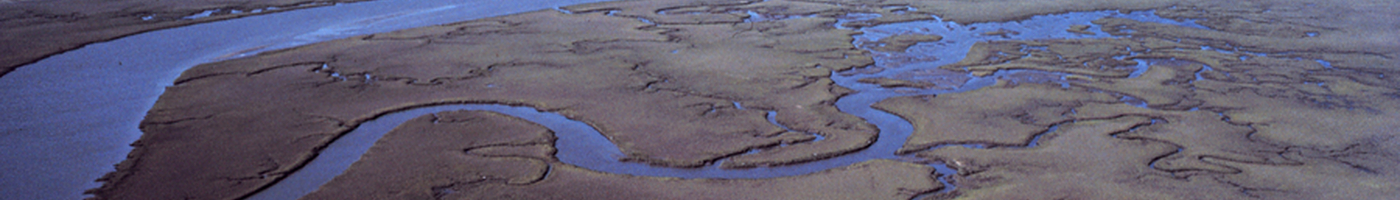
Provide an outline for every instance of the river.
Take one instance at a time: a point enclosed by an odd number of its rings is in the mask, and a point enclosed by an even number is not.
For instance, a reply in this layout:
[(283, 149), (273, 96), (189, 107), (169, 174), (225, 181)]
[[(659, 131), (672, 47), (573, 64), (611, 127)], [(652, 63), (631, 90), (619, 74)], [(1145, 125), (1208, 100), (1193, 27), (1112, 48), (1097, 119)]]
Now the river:
[[(961, 60), (974, 43), (982, 41), (1095, 38), (1111, 37), (1093, 26), (1094, 36), (1065, 32), (1071, 25), (1092, 25), (1090, 21), (1105, 17), (1118, 17), (1190, 26), (1191, 22), (1178, 22), (1157, 17), (1149, 11), (1124, 14), (1116, 11), (1100, 11), (1037, 16), (1024, 21), (962, 25), (951, 22), (934, 21), (891, 24), (866, 28), (855, 42), (855, 46), (895, 34), (930, 34), (944, 36), (943, 41), (918, 44), (906, 52), (888, 54), (907, 54), (913, 56), (936, 56), (939, 60), (895, 68), (888, 68), (878, 73), (844, 73), (833, 78), (838, 85), (857, 90), (855, 94), (840, 98), (835, 104), (841, 111), (863, 118), (880, 129), (878, 139), (869, 148), (837, 157), (791, 165), (735, 169), (721, 168), (723, 160), (698, 168), (671, 168), (632, 162), (620, 162), (621, 151), (599, 132), (586, 124), (554, 113), (542, 112), (533, 108), (490, 104), (453, 104), (421, 107), (388, 114), (366, 122), (331, 144), (317, 157), (300, 170), (249, 199), (293, 199), (306, 195), (346, 170), (380, 138), (389, 131), (410, 119), (438, 112), (461, 110), (486, 110), (518, 117), (547, 127), (559, 137), (555, 145), (558, 151), (555, 155), (561, 162), (593, 170), (609, 173), (659, 177), (748, 179), (781, 177), (807, 174), (876, 159), (899, 159), (908, 155), (895, 154), (913, 131), (913, 126), (905, 119), (870, 107), (875, 103), (891, 97), (952, 93), (968, 91), (995, 84), (995, 79), (1018, 73), (1047, 73), (1021, 70), (1005, 71), (981, 78), (965, 73), (969, 81), (951, 89), (884, 88), (877, 85), (857, 82), (861, 78), (886, 77), (915, 70), (929, 70)], [(1004, 30), (1022, 32), (1013, 36), (982, 35), (987, 30)], [(942, 174), (953, 174), (952, 170), (940, 163), (931, 163)], [(846, 20), (857, 20), (873, 16), (849, 15)], [(956, 188), (943, 180), (946, 187), (941, 193)], [(880, 65), (891, 61), (878, 59), (876, 67)], [(980, 147), (989, 145), (961, 144), (970, 147)], [(769, 121), (780, 127), (786, 127), (774, 121)], [(1145, 62), (1135, 67), (1146, 68)], [(1033, 140), (1028, 146), (1037, 144)]]
[(281, 12), (142, 33), (107, 42), (95, 43), (24, 66), (0, 78), (0, 94), (4, 99), (0, 107), (0, 147), (4, 147), (0, 162), (4, 162), (0, 175), (0, 194), (7, 194), (3, 199), (82, 199), (84, 190), (100, 186), (96, 179), (111, 171), (132, 149), (129, 145), (140, 137), (139, 123), (166, 87), (171, 85), (181, 72), (196, 65), (237, 56), (357, 35), (367, 34), (523, 12), (598, 1), (594, 0), (533, 0), (511, 1), (461, 0), (379, 0)]
[[(262, 15), (143, 33), (66, 52), (20, 68), (0, 79), (0, 93), (7, 97), (0, 109), (0, 145), (7, 149), (0, 157), (5, 163), (0, 179), (0, 192), (16, 199), (83, 199), (82, 190), (101, 186), (93, 180), (113, 170), (112, 165), (122, 161), (141, 132), (137, 127), (157, 98), (183, 71), (197, 64), (338, 38), (585, 3), (591, 1), (511, 1), (507, 3), (475, 1), (385, 0), (321, 7)], [(969, 81), (953, 89), (885, 88), (855, 81), (862, 78), (885, 77), (914, 70), (935, 68), (961, 59), (976, 41), (1109, 37), (1104, 33), (1083, 35), (1066, 32), (1070, 25), (1093, 25), (1088, 21), (1110, 16), (1189, 26), (1195, 24), (1162, 19), (1148, 12), (1120, 13), (1116, 11), (1098, 11), (1039, 16), (1021, 21), (962, 25), (950, 22), (932, 21), (891, 24), (866, 28), (856, 41), (856, 46), (894, 33), (943, 35), (943, 41), (918, 44), (903, 54), (935, 56), (939, 60), (887, 69), (878, 73), (845, 73), (833, 77), (837, 84), (858, 91), (836, 102), (841, 111), (866, 119), (881, 130), (878, 140), (870, 148), (838, 157), (793, 165), (744, 169), (721, 169), (717, 165), (700, 168), (669, 168), (617, 161), (619, 150), (589, 126), (551, 113), (543, 113), (530, 108), (493, 105), (450, 105), (427, 107), (389, 114), (366, 123), (333, 144), (306, 167), (256, 196), (274, 199), (293, 198), (309, 192), (344, 170), (386, 132), (409, 118), (446, 110), (493, 110), (542, 124), (558, 133), (559, 159), (566, 163), (604, 172), (637, 175), (694, 178), (767, 178), (805, 174), (873, 159), (901, 158), (895, 153), (912, 131), (912, 124), (896, 116), (869, 107), (876, 102), (891, 97), (968, 91), (992, 84), (995, 78), (1023, 71), (1004, 71), (984, 78), (968, 75)], [(981, 35), (985, 30), (1013, 30), (1023, 34), (1004, 36)], [(946, 167), (934, 164), (944, 174), (951, 172)], [(867, 16), (849, 15), (849, 21)]]

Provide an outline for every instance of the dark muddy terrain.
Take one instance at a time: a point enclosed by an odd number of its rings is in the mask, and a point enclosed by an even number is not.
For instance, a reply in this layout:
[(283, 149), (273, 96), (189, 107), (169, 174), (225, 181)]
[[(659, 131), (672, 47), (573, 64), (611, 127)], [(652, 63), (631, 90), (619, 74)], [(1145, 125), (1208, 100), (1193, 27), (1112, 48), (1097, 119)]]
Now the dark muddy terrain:
[[(183, 73), (155, 104), (141, 124), (143, 135), (130, 155), (92, 194), (104, 199), (226, 199), (230, 198), (381, 199), (1303, 199), (1386, 199), (1400, 195), (1400, 70), (1399, 5), (1384, 1), (1305, 2), (1288, 0), (1241, 2), (1193, 1), (895, 1), (785, 0), (753, 1), (696, 0), (692, 1), (630, 1), (595, 3), (342, 39), (200, 65)], [(300, 182), (299, 170), (321, 170), (320, 181), (275, 198), (283, 182)], [(460, 105), (512, 106), (522, 112), (469, 108), (423, 111), (418, 109)], [(593, 130), (562, 129), (557, 123), (582, 123)], [(330, 168), (312, 167), (337, 157), (346, 164)], [(334, 143), (347, 141), (369, 144), (347, 150)], [(359, 137), (359, 129), (381, 130)], [(381, 124), (381, 117), (402, 121)]]

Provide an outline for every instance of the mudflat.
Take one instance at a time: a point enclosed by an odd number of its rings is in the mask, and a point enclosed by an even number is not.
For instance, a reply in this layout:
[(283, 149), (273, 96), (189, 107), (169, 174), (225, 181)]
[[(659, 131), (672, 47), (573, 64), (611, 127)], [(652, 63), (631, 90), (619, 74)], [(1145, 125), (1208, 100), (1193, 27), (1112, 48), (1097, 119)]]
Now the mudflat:
[(0, 76), (7, 74), (14, 69), (52, 55), (77, 48), (91, 43), (105, 41), (143, 32), (226, 19), (348, 2), (356, 2), (362, 0), (250, 0), (216, 1), (140, 0), (106, 1), (102, 0), (0, 0), (0, 44), (5, 44), (0, 49)]
[[(506, 104), (557, 113), (593, 126), (625, 153), (619, 160), (663, 167), (701, 167), (723, 160), (723, 167), (747, 168), (807, 163), (867, 149), (882, 131), (860, 118), (836, 108), (835, 101), (858, 91), (836, 84), (833, 77), (914, 66), (918, 58), (899, 65), (875, 64), (887, 55), (949, 40), (940, 36), (899, 34), (864, 47), (856, 45), (860, 29), (903, 22), (937, 20), (962, 24), (1020, 20), (1039, 15), (1094, 10), (1152, 10), (1159, 17), (1194, 21), (1200, 28), (1108, 17), (1092, 21), (1097, 30), (1079, 26), (1062, 29), (1073, 34), (1106, 34), (1105, 38), (979, 41), (956, 63), (861, 82), (891, 90), (955, 88), (974, 77), (996, 77), (992, 85), (969, 91), (892, 97), (873, 106), (909, 121), (915, 130), (899, 151), (910, 160), (874, 160), (800, 176), (765, 179), (682, 179), (618, 175), (579, 168), (556, 160), (552, 132), (526, 121), (490, 112), (448, 112), (418, 117), (388, 133), (350, 169), (306, 198), (608, 199), (627, 198), (702, 199), (811, 198), (828, 199), (1385, 199), (1400, 195), (1400, 141), (1393, 130), (1400, 128), (1396, 30), (1399, 6), (1383, 1), (1296, 2), (1134, 1), (1097, 2), (1065, 1), (635, 1), (596, 3), (338, 40), (201, 65), (187, 71), (160, 99), (140, 126), (145, 133), (130, 155), (94, 194), (104, 199), (245, 198), (298, 169), (339, 136), (376, 116), (416, 107), (454, 103)], [(930, 162), (956, 169), (945, 186)], [(978, 30), (991, 37), (1030, 34), (1003, 30)], [(950, 72), (966, 77), (931, 80), (925, 76), (949, 77)]]
[[(389, 133), (347, 171), (303, 199), (424, 199), (435, 198), (458, 199), (656, 199), (734, 199), (892, 198), (907, 199), (913, 195), (942, 188), (933, 178), (933, 168), (916, 164), (884, 160), (870, 161), (842, 168), (802, 176), (757, 180), (734, 179), (715, 180), (639, 177), (602, 173), (564, 164), (554, 158), (553, 137), (549, 130), (520, 119), (484, 111), (457, 111), (426, 115), (409, 121)], [(871, 180), (867, 181), (835, 181), (831, 180)]]

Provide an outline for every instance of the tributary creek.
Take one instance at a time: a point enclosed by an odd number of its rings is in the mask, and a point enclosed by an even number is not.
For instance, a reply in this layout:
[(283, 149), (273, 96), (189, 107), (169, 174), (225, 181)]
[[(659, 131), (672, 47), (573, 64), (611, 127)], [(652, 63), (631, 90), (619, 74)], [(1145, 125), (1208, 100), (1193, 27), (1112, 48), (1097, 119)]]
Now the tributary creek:
[[(860, 35), (855, 42), (857, 46), (896, 34), (928, 34), (944, 36), (942, 41), (919, 44), (902, 53), (914, 56), (935, 56), (937, 60), (925, 63), (916, 63), (896, 68), (885, 68), (877, 73), (847, 73), (833, 77), (837, 84), (859, 92), (837, 100), (836, 106), (843, 112), (863, 118), (880, 130), (878, 138), (869, 148), (832, 158), (791, 165), (734, 169), (719, 167), (724, 160), (699, 168), (677, 168), (654, 166), (642, 163), (617, 161), (623, 156), (620, 150), (595, 129), (582, 122), (572, 120), (558, 114), (542, 112), (532, 108), (489, 104), (454, 104), (420, 107), (383, 116), (367, 122), (333, 143), (308, 165), (249, 199), (295, 199), (313, 191), (347, 169), (381, 137), (395, 127), (413, 118), (438, 112), (461, 110), (481, 110), (497, 112), (522, 118), (549, 128), (559, 137), (554, 146), (559, 149), (555, 156), (565, 163), (603, 172), (644, 176), (691, 178), (768, 178), (801, 175), (849, 165), (873, 159), (898, 159), (904, 156), (896, 153), (914, 129), (906, 119), (870, 107), (875, 103), (891, 97), (948, 93), (968, 91), (994, 84), (997, 78), (1017, 73), (1048, 73), (1025, 71), (1007, 71), (984, 77), (965, 75), (969, 80), (952, 89), (883, 88), (877, 85), (857, 82), (861, 78), (886, 77), (915, 70), (927, 70), (961, 60), (974, 43), (981, 41), (1092, 38), (1110, 36), (1106, 33), (1098, 32), (1092, 36), (1064, 31), (1073, 25), (1092, 25), (1091, 21), (1105, 17), (1116, 17), (1183, 25), (1192, 24), (1159, 18), (1149, 12), (1119, 13), (1115, 11), (1100, 11), (1038, 16), (1024, 21), (999, 23), (983, 23), (967, 25), (939, 21), (890, 24), (862, 29), (866, 34)], [(1009, 36), (981, 35), (987, 30), (1014, 30), (1022, 34)], [(933, 163), (940, 174), (951, 174), (955, 172), (939, 163)], [(849, 15), (847, 20), (873, 16)], [(977, 144), (959, 144), (971, 147), (986, 146)], [(877, 67), (890, 61), (877, 60)], [(943, 192), (955, 189), (951, 184)], [(1089, 29), (1099, 31), (1098, 26)], [(1028, 146), (1037, 144), (1033, 140)]]
[[(82, 191), (101, 185), (92, 181), (108, 172), (132, 150), (128, 145), (140, 136), (139, 123), (161, 93), (184, 70), (198, 64), (236, 56), (362, 34), (368, 34), (543, 9), (592, 1), (513, 1), (509, 3), (477, 1), (433, 2), (424, 0), (387, 0), (305, 9), (155, 31), (90, 45), (28, 65), (0, 78), (0, 93), (8, 98), (0, 107), (0, 145), (6, 147), (0, 192), (18, 199), (82, 199)], [(256, 195), (253, 199), (294, 199), (312, 191), (346, 169), (381, 136), (408, 119), (437, 112), (456, 110), (488, 110), (518, 117), (548, 127), (558, 136), (556, 157), (565, 163), (608, 173), (687, 178), (769, 178), (806, 174), (874, 159), (899, 159), (897, 152), (912, 131), (912, 125), (900, 117), (869, 107), (875, 103), (892, 97), (969, 91), (993, 84), (998, 77), (1019, 73), (1049, 73), (1028, 71), (1004, 71), (985, 77), (966, 75), (967, 81), (950, 89), (885, 88), (856, 81), (863, 78), (886, 77), (915, 70), (930, 70), (962, 59), (973, 44), (980, 41), (1058, 39), (1111, 37), (1089, 21), (1105, 17), (1115, 17), (1192, 27), (1200, 25), (1160, 18), (1146, 11), (1135, 12), (1099, 11), (1038, 16), (1015, 22), (967, 24), (936, 21), (898, 23), (865, 28), (855, 41), (857, 46), (896, 34), (928, 34), (944, 36), (943, 41), (922, 43), (902, 53), (872, 52), (876, 54), (903, 54), (938, 58), (924, 63), (909, 63), (897, 68), (881, 66), (892, 61), (878, 60), (875, 67), (884, 69), (874, 73), (838, 73), (833, 78), (837, 84), (858, 91), (835, 102), (841, 111), (863, 118), (880, 129), (878, 140), (867, 149), (828, 159), (791, 165), (742, 169), (719, 169), (719, 163), (700, 168), (673, 168), (618, 161), (620, 150), (592, 127), (557, 114), (538, 111), (532, 108), (497, 105), (448, 105), (430, 106), (390, 113), (365, 123), (336, 141), (303, 168)], [(1092, 36), (1064, 31), (1072, 25), (1091, 25)], [(982, 35), (985, 31), (1003, 29), (1021, 33), (1013, 35)], [(943, 175), (953, 171), (939, 164), (931, 164)], [(874, 16), (851, 14), (847, 20)]]

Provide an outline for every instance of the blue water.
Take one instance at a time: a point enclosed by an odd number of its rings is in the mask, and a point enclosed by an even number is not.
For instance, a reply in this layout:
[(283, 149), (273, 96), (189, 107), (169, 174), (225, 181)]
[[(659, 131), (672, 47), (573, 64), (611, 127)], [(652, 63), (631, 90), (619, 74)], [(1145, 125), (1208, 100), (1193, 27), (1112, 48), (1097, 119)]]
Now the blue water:
[[(141, 132), (136, 127), (160, 94), (181, 72), (197, 64), (345, 37), (542, 9), (592, 1), (512, 1), (508, 3), (478, 1), (384, 0), (297, 10), (149, 32), (102, 43), (93, 44), (22, 67), (0, 78), (0, 95), (7, 96), (0, 113), (0, 145), (7, 148), (0, 156), (5, 164), (0, 177), (0, 192), (16, 199), (83, 199), (82, 191), (100, 185), (93, 180), (114, 169), (110, 166), (124, 159)], [(496, 105), (447, 105), (426, 107), (388, 114), (364, 124), (335, 142), (310, 164), (255, 197), (279, 199), (300, 197), (343, 171), (383, 134), (409, 118), (447, 110), (491, 110), (530, 120), (554, 130), (559, 138), (557, 158), (566, 163), (608, 173), (687, 178), (766, 178), (801, 175), (875, 159), (899, 159), (907, 156), (895, 154), (914, 128), (907, 120), (869, 107), (876, 102), (893, 97), (969, 91), (996, 83), (995, 79), (1014, 72), (1005, 71), (981, 78), (968, 75), (968, 81), (952, 89), (894, 89), (856, 82), (861, 78), (886, 77), (914, 70), (933, 69), (961, 59), (977, 41), (1096, 38), (1111, 37), (1089, 21), (1105, 17), (1116, 17), (1202, 28), (1192, 22), (1164, 19), (1146, 12), (1097, 11), (1038, 16), (1015, 22), (960, 24), (938, 20), (892, 24), (863, 28), (857, 44), (897, 34), (937, 34), (945, 37), (942, 41), (916, 45), (903, 54), (937, 57), (936, 61), (888, 69), (878, 73), (849, 73), (832, 77), (839, 85), (858, 91), (835, 102), (839, 110), (862, 118), (882, 130), (874, 145), (866, 149), (837, 157), (793, 165), (724, 170), (716, 165), (699, 168), (672, 168), (618, 161), (620, 150), (598, 132), (582, 123), (531, 108)], [(1065, 31), (1071, 25), (1090, 25), (1094, 35), (1073, 34)], [(980, 35), (992, 30), (1009, 30), (1019, 33), (1002, 36)], [(948, 167), (936, 163), (931, 165), (943, 174), (953, 173)], [(854, 14), (852, 18), (873, 17), (869, 14)], [(878, 60), (875, 68), (891, 61)], [(214, 12), (186, 16), (204, 17)], [(975, 143), (967, 147), (986, 147)], [(938, 178), (946, 184), (946, 176)]]
[[(0, 164), (0, 194), (6, 194), (1, 199), (82, 199), (84, 190), (100, 186), (96, 179), (114, 170), (113, 165), (124, 160), (141, 133), (137, 126), (162, 92), (185, 70), (197, 64), (345, 37), (544, 9), (599, 0), (574, 0), (556, 1), (534, 0), (511, 1), (455, 0), (379, 0), (371, 2), (354, 3), (273, 13), (149, 32), (89, 45), (23, 66), (0, 78), (0, 111)], [(194, 18), (217, 14), (211, 11), (185, 17)], [(159, 16), (143, 16), (148, 20), (156, 20)]]
[[(394, 113), (368, 122), (332, 144), (310, 164), (253, 199), (274, 199), (298, 197), (312, 190), (346, 169), (384, 133), (406, 120), (429, 113), (454, 110), (490, 110), (522, 118), (549, 127), (560, 138), (555, 144), (559, 150), (556, 155), (562, 162), (601, 172), (642, 176), (693, 178), (770, 178), (807, 174), (875, 159), (909, 159), (908, 155), (896, 154), (913, 130), (912, 124), (898, 116), (869, 107), (877, 102), (892, 97), (963, 92), (994, 84), (997, 79), (1015, 71), (1003, 71), (984, 77), (968, 76), (968, 81), (952, 89), (933, 89), (885, 88), (855, 81), (864, 78), (891, 76), (913, 70), (933, 69), (962, 59), (972, 44), (979, 41), (1096, 38), (1113, 37), (1101, 31), (1089, 21), (1105, 17), (1117, 17), (1167, 23), (1184, 24), (1191, 22), (1179, 22), (1157, 17), (1149, 12), (1136, 12), (1124, 14), (1116, 11), (1100, 11), (1038, 16), (1023, 21), (961, 25), (950, 22), (934, 21), (891, 24), (860, 29), (866, 33), (857, 37), (856, 45), (896, 34), (935, 34), (945, 37), (943, 41), (919, 44), (902, 53), (938, 57), (936, 61), (886, 70), (876, 73), (849, 73), (832, 77), (839, 85), (857, 90), (854, 94), (840, 98), (836, 103), (840, 111), (860, 117), (879, 128), (880, 132), (875, 144), (866, 149), (832, 158), (790, 165), (735, 169), (720, 168), (718, 163), (698, 168), (675, 168), (619, 161), (622, 156), (619, 150), (599, 132), (583, 123), (571, 120), (555, 114), (540, 112), (531, 108), (477, 104), (432, 106)], [(998, 146), (983, 144), (957, 144), (968, 148), (1028, 148), (1038, 145), (1038, 139), (1052, 130), (1036, 136), (1024, 146)], [(955, 172), (942, 163), (930, 163), (942, 176), (937, 179), (946, 185), (945, 192), (956, 188), (947, 182), (947, 175)], [(1072, 25), (1091, 25), (1095, 35), (1072, 34), (1066, 31)], [(990, 30), (1011, 30), (1021, 34), (1003, 36), (989, 36), (980, 34)], [(767, 116), (772, 124), (787, 129), (773, 118), (780, 113), (770, 111)], [(851, 15), (846, 21), (874, 17), (866, 14)], [(735, 101), (734, 106), (739, 109), (745, 108)], [(877, 60), (878, 67), (888, 61)], [(753, 16), (760, 19), (773, 18), (764, 16)]]

